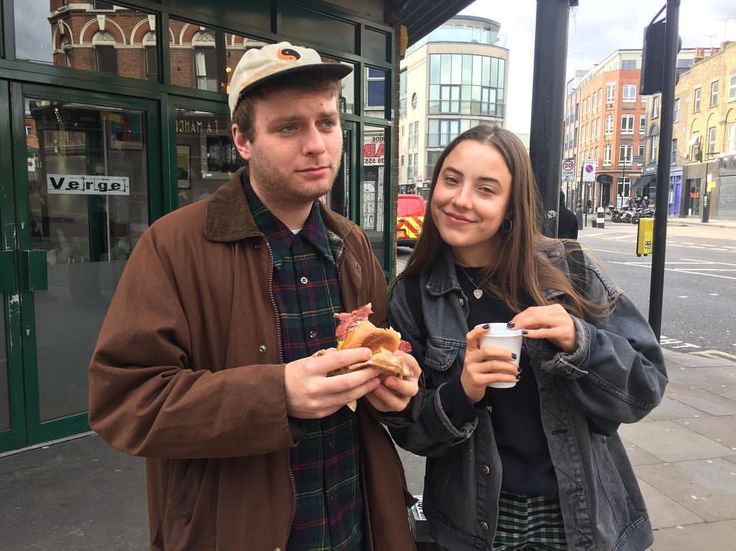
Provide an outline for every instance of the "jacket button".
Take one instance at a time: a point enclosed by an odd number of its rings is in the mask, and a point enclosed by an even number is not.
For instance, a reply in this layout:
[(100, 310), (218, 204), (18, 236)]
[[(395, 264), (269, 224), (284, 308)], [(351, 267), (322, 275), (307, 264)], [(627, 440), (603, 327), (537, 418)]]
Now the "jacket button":
[(486, 464), (483, 464), (481, 468), (482, 473), (486, 475), (490, 474), (491, 470), (490, 466)]
[(488, 524), (484, 521), (481, 521), (480, 523), (480, 527), (482, 531), (487, 531), (489, 528)]
[(267, 352), (267, 347), (264, 345), (260, 345), (258, 349), (259, 353), (263, 354)]

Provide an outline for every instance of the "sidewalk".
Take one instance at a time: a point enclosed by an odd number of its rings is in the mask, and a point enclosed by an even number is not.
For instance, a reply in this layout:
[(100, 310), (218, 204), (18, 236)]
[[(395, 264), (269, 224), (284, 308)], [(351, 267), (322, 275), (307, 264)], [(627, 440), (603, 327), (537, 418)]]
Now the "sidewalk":
[[(670, 381), (664, 402), (644, 421), (623, 427), (620, 432), (625, 441), (649, 508), (655, 530), (654, 551), (731, 551), (736, 539), (736, 363), (723, 359), (715, 359), (665, 350)], [(90, 551), (140, 551), (147, 548), (146, 506), (143, 461), (113, 451), (93, 435), (0, 458), (0, 548), (9, 551), (39, 550)], [(424, 468), (422, 459), (402, 451), (410, 492), (421, 494)]]

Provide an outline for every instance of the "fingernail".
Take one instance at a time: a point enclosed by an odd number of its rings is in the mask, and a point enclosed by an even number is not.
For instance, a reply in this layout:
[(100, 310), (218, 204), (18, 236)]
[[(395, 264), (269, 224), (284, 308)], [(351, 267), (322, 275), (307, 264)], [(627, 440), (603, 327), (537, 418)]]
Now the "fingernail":
[(517, 354), (512, 352), (512, 359), (515, 359), (513, 360), (517, 359)]
[(520, 381), (521, 374), (519, 373), (517, 373), (516, 378), (517, 381)]
[(528, 335), (528, 330), (523, 329), (522, 331), (522, 335)]
[(511, 329), (515, 327), (515, 323), (511, 322), (508, 322), (507, 325), (508, 328)]
[(484, 329), (489, 329), (490, 325), (491, 324), (485, 323), (487, 324), (483, 324), (482, 327)]

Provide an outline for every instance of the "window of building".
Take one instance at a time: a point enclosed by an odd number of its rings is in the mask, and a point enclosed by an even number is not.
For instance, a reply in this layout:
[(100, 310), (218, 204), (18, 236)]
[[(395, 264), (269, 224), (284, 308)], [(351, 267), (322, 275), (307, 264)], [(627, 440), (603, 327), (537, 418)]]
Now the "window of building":
[(673, 122), (678, 122), (680, 117), (680, 98), (675, 98), (673, 105)]
[(635, 102), (636, 100), (637, 84), (623, 84), (623, 96), (622, 98), (623, 102)]
[(212, 47), (203, 46), (195, 47), (193, 51), (194, 53), (194, 62), (196, 81), (196, 88), (201, 90), (218, 91), (219, 87), (217, 74), (218, 70), (217, 55), (213, 42)]
[(711, 82), (710, 93), (710, 107), (716, 106), (718, 102), (719, 82), (720, 81), (716, 80)]
[(636, 60), (632, 59), (630, 60), (622, 60), (621, 63), (621, 69), (624, 70), (628, 70), (635, 69), (637, 68), (637, 64)]
[(504, 112), (504, 104), (505, 60), (494, 57), (464, 54), (432, 54), (430, 58), (429, 114), (445, 113), (469, 115), (478, 115), (502, 117)]
[(677, 164), (677, 150), (678, 140), (676, 139), (672, 139), (671, 156), (670, 161), (672, 166)]
[(148, 32), (143, 39), (145, 75), (147, 80), (157, 81), (159, 79), (158, 58), (156, 43), (156, 36), (155, 32)]
[(717, 153), (716, 148), (716, 144), (717, 136), (716, 127), (709, 127), (708, 132), (708, 140), (707, 153), (710, 155)]
[(613, 115), (606, 115), (605, 122), (605, 134), (610, 136), (613, 132)]
[(387, 71), (377, 68), (367, 67), (365, 73), (366, 83), (364, 103), (366, 115), (384, 118), (385, 114), (387, 79)]
[(701, 108), (701, 88), (697, 87), (694, 91), (693, 112), (699, 112)]
[(95, 51), (96, 65), (97, 71), (100, 73), (118, 75), (117, 52), (115, 46), (115, 39), (110, 33), (104, 32), (97, 32), (93, 38), (93, 43)]
[(652, 97), (652, 99), (651, 118), (655, 118), (659, 117), (660, 109), (660, 95), (656, 95)]
[(690, 143), (690, 161), (693, 162), (702, 160), (702, 157), (700, 141), (700, 134), (698, 131), (694, 131), (691, 136)]
[(628, 144), (620, 145), (619, 160), (619, 164), (622, 166), (631, 166), (632, 162), (632, 145)]
[(643, 114), (640, 114), (639, 135), (645, 135), (646, 133), (646, 125), (647, 121), (646, 114), (642, 113)]
[(726, 136), (726, 151), (729, 153), (736, 153), (736, 122), (732, 122), (727, 125)]
[(95, 10), (112, 10), (114, 9), (113, 4), (112, 2), (106, 1), (95, 0), (93, 6)]
[(603, 148), (603, 165), (606, 166), (610, 166), (612, 161), (611, 155), (612, 149), (611, 145), (610, 144), (606, 144)]
[(428, 147), (443, 147), (445, 146), (460, 133), (460, 119), (429, 119), (428, 124), (429, 128), (428, 141)]
[(620, 127), (621, 134), (634, 134), (634, 114), (626, 114), (621, 116), (621, 129)]
[(654, 162), (657, 158), (657, 154), (659, 134), (659, 127), (654, 123), (650, 128), (648, 140), (649, 142), (649, 156), (648, 158), (649, 162)]
[(731, 101), (736, 100), (736, 74), (730, 76), (729, 81), (729, 97), (728, 95), (729, 101)]
[(637, 156), (642, 160), (644, 159), (645, 149), (644, 143), (640, 143), (638, 147), (638, 151)]
[(405, 116), (407, 112), (407, 74), (406, 70), (400, 71), (400, 87), (399, 85), (400, 95), (399, 108), (401, 117)]
[(610, 83), (606, 85), (606, 103), (608, 107), (613, 106), (615, 99), (615, 83)]

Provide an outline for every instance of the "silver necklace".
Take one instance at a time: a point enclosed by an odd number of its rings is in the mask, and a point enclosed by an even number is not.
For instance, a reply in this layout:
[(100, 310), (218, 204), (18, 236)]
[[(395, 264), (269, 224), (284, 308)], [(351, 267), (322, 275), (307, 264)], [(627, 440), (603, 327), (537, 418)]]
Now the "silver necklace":
[[(484, 292), (483, 291), (470, 276), (466, 271), (464, 267), (458, 264), (461, 271), (464, 275), (471, 283), (475, 288), (473, 292), (474, 297), (478, 300), (482, 298)], [(480, 284), (482, 285), (485, 280)]]

